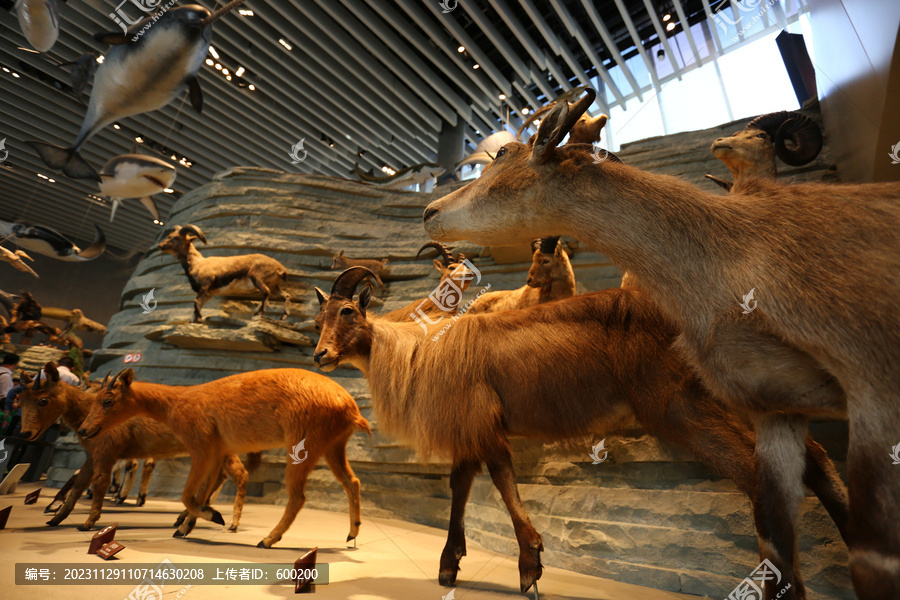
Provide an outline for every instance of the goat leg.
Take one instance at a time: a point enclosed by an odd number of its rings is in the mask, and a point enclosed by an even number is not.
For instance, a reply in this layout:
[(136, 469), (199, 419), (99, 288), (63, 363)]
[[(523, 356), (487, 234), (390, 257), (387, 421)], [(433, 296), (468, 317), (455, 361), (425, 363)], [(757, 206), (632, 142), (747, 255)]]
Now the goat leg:
[(755, 422), (757, 438), (757, 490), (755, 508), (759, 513), (757, 524), (760, 530), (760, 558), (769, 560), (781, 574), (781, 579), (773, 578), (765, 581), (765, 600), (802, 600), (806, 598), (805, 588), (799, 575), (799, 566), (796, 553), (796, 536), (799, 504), (806, 495), (802, 484), (806, 460), (807, 418), (799, 415), (767, 414), (757, 416)]
[(541, 576), (542, 572), (540, 553), (543, 549), (541, 537), (531, 523), (518, 494), (515, 473), (508, 444), (504, 440), (503, 444), (485, 460), (493, 482), (505, 503), (512, 520), (520, 551), (519, 561), (520, 587), (524, 595)]
[(280, 289), (284, 302), (284, 309), (283, 314), (280, 320), (286, 320), (290, 315), (290, 309), (291, 297), (284, 289)]
[(481, 461), (463, 460), (454, 463), (450, 476), (450, 484), (452, 495), (450, 520), (448, 528), (448, 537), (440, 559), (439, 581), (440, 585), (449, 587), (455, 585), (458, 572), (460, 559), (466, 555), (466, 547), (464, 518), (465, 508), (475, 476), (481, 471)]
[(109, 461), (98, 462), (94, 470), (91, 486), (94, 492), (91, 504), (89, 515), (84, 524), (78, 527), (79, 530), (86, 531), (90, 531), (94, 526), (101, 516), (104, 499), (104, 490), (108, 489), (110, 482), (112, 469), (115, 459)]
[(348, 439), (354, 434), (354, 428), (348, 428), (346, 434), (337, 437), (330, 447), (324, 453), (326, 461), (334, 476), (344, 489), (348, 499), (350, 523), (350, 531), (345, 542), (354, 541), (355, 548), (361, 522), (360, 482), (351, 468), (346, 456), (346, 446)]
[(70, 513), (78, 500), (91, 483), (93, 472), (93, 462), (89, 454), (76, 476), (75, 481), (71, 490), (66, 497), (65, 502), (62, 507), (58, 510), (54, 516), (47, 524), (53, 526), (59, 525)]
[(49, 505), (45, 508), (44, 513), (56, 513), (64, 503), (66, 498), (66, 494), (71, 490), (80, 471), (81, 470), (77, 470), (57, 493)]
[(849, 547), (848, 528), (849, 510), (847, 489), (824, 449), (811, 436), (807, 436), (806, 443), (806, 467), (804, 473), (804, 484), (814, 492), (833, 520), (845, 542)]
[(122, 482), (116, 495), (116, 505), (122, 505), (125, 501), (131, 490), (140, 464), (137, 459), (129, 459), (126, 463), (125, 470), (125, 474)]
[(264, 295), (260, 306), (254, 314), (253, 316), (257, 316), (265, 313), (266, 308), (271, 295), (271, 290), (261, 278), (253, 276), (251, 280), (255, 287)]
[(138, 498), (137, 499), (136, 506), (140, 507), (145, 505), (151, 478), (157, 462), (155, 458), (149, 458), (144, 460)]
[[(224, 462), (222, 475), (221, 475), (223, 483), (219, 486), (215, 493), (216, 497), (218, 495), (224, 482), (225, 473), (231, 476), (236, 488), (233, 510), (233, 517), (231, 525), (227, 529), (228, 532), (237, 532), (239, 525), (246, 493), (246, 489), (249, 478), (248, 472), (237, 455), (232, 454), (227, 456)], [(207, 502), (211, 504), (212, 498)]]
[[(192, 456), (191, 466), (182, 495), (182, 500), (189, 514), (195, 521), (199, 516), (218, 524), (224, 525), (224, 520), (219, 512), (206, 505), (201, 505), (209, 496), (215, 479), (211, 479), (221, 468), (221, 458), (198, 452)], [(183, 537), (194, 527), (189, 517), (180, 526), (173, 535), (173, 537)], [(206, 488), (201, 487), (206, 483)]]

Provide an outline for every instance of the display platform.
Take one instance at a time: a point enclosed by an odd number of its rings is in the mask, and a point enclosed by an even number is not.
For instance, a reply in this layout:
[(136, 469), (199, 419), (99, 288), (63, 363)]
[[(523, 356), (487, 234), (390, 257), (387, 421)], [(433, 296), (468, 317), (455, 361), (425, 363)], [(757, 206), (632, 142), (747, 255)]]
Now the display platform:
[[(369, 517), (363, 510), (363, 523), (357, 549), (343, 544), (348, 525), (345, 513), (303, 509), (281, 543), (269, 550), (254, 547), (281, 515), (283, 508), (276, 505), (246, 504), (238, 533), (230, 533), (210, 522), (201, 522), (187, 539), (171, 538), (172, 523), (182, 507), (181, 502), (149, 498), (145, 507), (105, 505), (101, 526), (118, 523), (115, 540), (126, 546), (109, 562), (86, 553), (91, 539), (100, 529), (84, 533), (73, 526), (88, 512), (89, 502), (81, 500), (71, 516), (72, 524), (54, 528), (47, 527), (44, 509), (51, 495), (31, 507), (23, 505), (24, 495), (39, 488), (40, 484), (24, 484), (0, 501), (0, 509), (11, 504), (13, 508), (7, 528), (0, 533), (0, 580), (4, 585), (3, 597), (9, 600), (61, 597), (71, 600), (128, 599), (135, 585), (14, 585), (16, 563), (40, 563), (49, 567), (84, 562), (102, 568), (171, 561), (175, 566), (197, 563), (242, 568), (257, 563), (282, 563), (289, 565), (312, 547), (318, 547), (318, 563), (329, 563), (329, 585), (316, 585), (315, 597), (325, 600), (442, 600), (454, 589), (451, 599), (484, 600), (526, 597), (518, 592), (517, 558), (487, 550), (469, 541), (457, 588), (445, 588), (437, 584), (438, 562), (445, 540), (444, 530), (392, 519)], [(546, 566), (539, 587), (542, 600), (670, 600), (698, 598), (589, 576)], [(164, 585), (162, 598), (212, 599), (295, 598), (290, 584), (238, 585)]]

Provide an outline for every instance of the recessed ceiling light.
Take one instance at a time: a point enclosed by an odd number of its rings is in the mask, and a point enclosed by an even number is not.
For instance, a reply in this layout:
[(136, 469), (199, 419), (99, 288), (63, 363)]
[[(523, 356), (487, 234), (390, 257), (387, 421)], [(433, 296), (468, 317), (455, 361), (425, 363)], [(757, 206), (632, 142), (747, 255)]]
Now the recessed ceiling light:
[(501, 94), (497, 97), (501, 100), (505, 100), (506, 99), (506, 95), (505, 94)]
[(165, 188), (164, 191), (166, 193), (170, 194), (174, 192), (174, 189), (169, 188)]
[(117, 130), (121, 129), (121, 126), (117, 123), (116, 123), (113, 125), (114, 129), (118, 129)]
[(234, 75), (238, 77), (241, 77), (245, 71), (245, 68), (241, 66), (239, 66), (235, 72)]
[(480, 65), (476, 63), (476, 64), (473, 65), (473, 69), (477, 69), (476, 70), (480, 68)]
[(230, 75), (226, 75), (226, 80), (230, 81), (232, 80), (232, 76)]
[(137, 143), (143, 143), (144, 141), (142, 137), (141, 136), (138, 136), (134, 138)]
[(460, 45), (458, 48), (458, 53), (462, 53), (466, 50), (464, 46)]
[(279, 43), (288, 50), (292, 50), (292, 46), (287, 42), (283, 39), (278, 39)]
[(205, 61), (205, 62), (208, 66), (212, 66), (214, 65), (214, 61), (212, 59), (208, 58)]
[(16, 78), (20, 78), (20, 74), (19, 74), (16, 72), (12, 72), (12, 76)]
[(6, 67), (2, 67), (2, 70), (7, 73), (10, 73), (10, 69), (9, 69)]
[(672, 31), (676, 26), (677, 25), (673, 22), (669, 22), (666, 27), (667, 32), (668, 31)]
[(253, 17), (255, 13), (251, 10), (247, 9), (239, 9), (239, 14), (242, 16)]
[(218, 70), (222, 70), (223, 67), (222, 66), (220, 63), (215, 63), (214, 67)]
[(522, 110), (522, 114), (526, 115), (529, 114), (530, 110), (528, 107), (524, 107)]
[(52, 183), (55, 183), (55, 180), (51, 178), (48, 178), (48, 181)]
[(220, 57), (218, 53), (213, 46), (209, 46), (209, 54), (213, 56), (216, 60), (220, 59)]
[(105, 58), (105, 56), (101, 55), (96, 58), (96, 62), (99, 64), (101, 64), (104, 62)]
[(251, 83), (248, 87), (248, 88), (250, 91), (254, 91), (256, 89), (254, 85), (252, 84)]
[(223, 67), (222, 72), (225, 75), (229, 75), (230, 73), (228, 69)]
[(663, 17), (663, 21), (666, 22), (670, 20), (671, 19), (671, 15), (669, 14), (665, 14)]

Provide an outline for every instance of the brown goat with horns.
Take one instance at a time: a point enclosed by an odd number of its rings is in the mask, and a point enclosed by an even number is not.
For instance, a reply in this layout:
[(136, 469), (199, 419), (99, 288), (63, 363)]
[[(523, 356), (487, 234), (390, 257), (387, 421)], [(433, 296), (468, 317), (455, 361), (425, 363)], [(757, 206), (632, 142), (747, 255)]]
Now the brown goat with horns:
[[(485, 462), (511, 516), (520, 550), (519, 563), (521, 592), (527, 591), (541, 575), (542, 538), (531, 524), (518, 495), (508, 436), (515, 435), (545, 440), (563, 440), (615, 429), (635, 417), (651, 434), (689, 449), (718, 476), (730, 478), (751, 499), (760, 537), (766, 539), (759, 518), (762, 508), (755, 490), (754, 434), (713, 399), (671, 345), (678, 333), (641, 291), (607, 290), (519, 310), (462, 317), (437, 344), (416, 324), (391, 322), (366, 315), (372, 287), (365, 285), (354, 303), (355, 289), (370, 273), (357, 266), (344, 272), (334, 282), (330, 296), (316, 288), (320, 306), (315, 328), (321, 332), (313, 359), (322, 370), (329, 371), (346, 362), (361, 370), (367, 378), (380, 425), (424, 454), (436, 453), (452, 458), (452, 501), (448, 539), (441, 558), (439, 581), (453, 586), (465, 548), (464, 509), (474, 477)], [(822, 448), (809, 437), (806, 441), (806, 479), (843, 533), (846, 519), (846, 494), (842, 483)], [(545, 356), (554, 356), (554, 369), (545, 369)]]

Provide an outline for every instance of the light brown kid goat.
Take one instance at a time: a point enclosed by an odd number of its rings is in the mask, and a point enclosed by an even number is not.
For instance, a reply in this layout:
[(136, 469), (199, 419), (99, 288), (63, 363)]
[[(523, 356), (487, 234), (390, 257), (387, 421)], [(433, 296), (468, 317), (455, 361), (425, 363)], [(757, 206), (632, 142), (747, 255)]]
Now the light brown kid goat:
[(804, 466), (803, 445), (809, 417), (849, 417), (850, 566), (854, 587), (859, 600), (900, 599), (900, 525), (895, 506), (900, 494), (900, 471), (888, 457), (900, 430), (900, 182), (843, 185), (814, 183), (784, 185), (757, 179), (726, 196), (710, 194), (676, 177), (653, 174), (610, 160), (594, 164), (587, 146), (556, 147), (594, 98), (590, 93), (571, 110), (562, 103), (542, 121), (534, 145), (506, 144), (478, 180), (428, 205), (424, 214), (426, 231), (437, 241), (469, 240), (482, 245), (520, 244), (543, 234), (566, 234), (588, 243), (637, 278), (639, 284), (682, 330), (677, 342), (708, 388), (754, 422), (758, 439), (759, 496), (772, 507), (765, 528), (773, 534), (762, 555), (783, 564), (792, 558)]
[(284, 309), (281, 320), (285, 320), (290, 315), (290, 303), (291, 297), (284, 288), (284, 284), (287, 280), (288, 271), (279, 261), (262, 254), (253, 254), (223, 257), (203, 257), (193, 244), (198, 239), (207, 244), (206, 237), (197, 225), (176, 226), (173, 231), (158, 245), (158, 249), (176, 257), (182, 265), (192, 288), (197, 294), (194, 304), (193, 323), (202, 323), (201, 308), (212, 296), (250, 289), (250, 284), (263, 294), (262, 303), (253, 316), (264, 314), (267, 304), (271, 297), (280, 291), (284, 301)]
[[(548, 441), (578, 438), (620, 428), (635, 417), (649, 433), (691, 451), (716, 474), (731, 479), (751, 500), (758, 533), (763, 547), (771, 541), (760, 517), (766, 510), (756, 492), (753, 433), (709, 394), (672, 345), (678, 331), (640, 291), (610, 290), (586, 294), (521, 310), (470, 316), (457, 320), (439, 341), (415, 324), (390, 322), (366, 314), (372, 288), (366, 284), (354, 302), (355, 289), (369, 274), (360, 267), (348, 269), (335, 280), (330, 296), (316, 289), (321, 311), (314, 322), (321, 335), (313, 358), (324, 372), (346, 362), (362, 371), (368, 381), (379, 425), (426, 456), (435, 453), (453, 459), (450, 480), (452, 499), (448, 539), (441, 558), (439, 580), (442, 585), (454, 585), (461, 557), (465, 555), (464, 511), (472, 482), (484, 462), (511, 516), (519, 546), (520, 589), (524, 593), (541, 577), (542, 538), (531, 524), (518, 495), (508, 436), (514, 435)], [(802, 441), (806, 480), (844, 534), (847, 511), (845, 488), (822, 448), (810, 438)], [(803, 587), (795, 564), (778, 562), (785, 579)]]
[[(417, 259), (426, 248), (433, 248), (437, 250), (442, 258), (433, 260), (434, 267), (440, 274), (439, 283), (435, 291), (424, 299), (415, 300), (404, 307), (388, 312), (380, 317), (386, 320), (396, 322), (411, 321), (422, 321), (434, 317), (449, 316), (455, 314), (462, 299), (463, 294), (469, 287), (473, 278), (473, 274), (464, 264), (465, 257), (461, 252), (454, 256), (444, 245), (430, 242), (423, 245), (417, 253)], [(441, 290), (445, 289), (446, 293), (440, 294)], [(436, 297), (440, 298), (438, 302), (434, 301)]]
[(381, 275), (389, 261), (385, 258), (380, 260), (366, 259), (349, 259), (344, 256), (344, 249), (337, 254), (333, 255), (332, 259), (331, 270), (344, 270), (353, 266), (359, 266), (367, 268), (372, 272), (378, 288), (384, 287), (384, 283), (381, 278)]
[(567, 254), (559, 242), (559, 236), (553, 236), (532, 241), (533, 261), (529, 271), (525, 286), (514, 290), (506, 290), (485, 293), (474, 301), (466, 314), (476, 314), (531, 307), (548, 302), (573, 297), (576, 292), (574, 274)]
[[(172, 386), (134, 381), (134, 371), (126, 369), (116, 375), (97, 395), (90, 413), (78, 433), (89, 440), (135, 416), (146, 416), (170, 427), (191, 454), (191, 469), (181, 498), (191, 516), (222, 523), (222, 515), (210, 506), (204, 506), (196, 499), (209, 497), (210, 477), (226, 455), (286, 447), (290, 455), (287, 461), (285, 478), (288, 499), (281, 521), (257, 546), (268, 548), (280, 540), (292, 523), (305, 502), (305, 488), (308, 476), (322, 455), (348, 496), (351, 529), (346, 541), (357, 538), (360, 524), (360, 505), (359, 482), (346, 459), (346, 443), (357, 428), (370, 433), (369, 424), (361, 415), (353, 397), (337, 383), (319, 374), (300, 369), (273, 369), (242, 373), (194, 386)], [(186, 536), (190, 529), (183, 523), (174, 537)]]
[[(136, 417), (114, 430), (106, 431), (90, 440), (79, 435), (79, 442), (85, 449), (87, 456), (62, 506), (48, 524), (54, 526), (60, 524), (70, 513), (89, 484), (93, 492), (90, 514), (80, 530), (91, 530), (100, 516), (106, 491), (109, 487), (112, 468), (120, 458), (172, 458), (187, 455), (187, 451), (170, 429), (155, 421)], [(23, 388), (18, 400), (22, 408), (22, 436), (29, 441), (37, 440), (48, 428), (60, 418), (72, 429), (78, 431), (90, 411), (96, 395), (60, 381), (58, 372), (54, 363), (47, 363), (43, 370), (48, 376), (44, 381), (37, 377), (33, 380), (26, 374), (22, 374)], [(240, 521), (248, 477), (247, 471), (237, 456), (230, 456), (224, 467), (234, 480), (236, 488), (233, 518), (229, 531), (236, 532)], [(54, 512), (53, 502), (45, 512)], [(259, 456), (251, 458), (258, 465)]]

